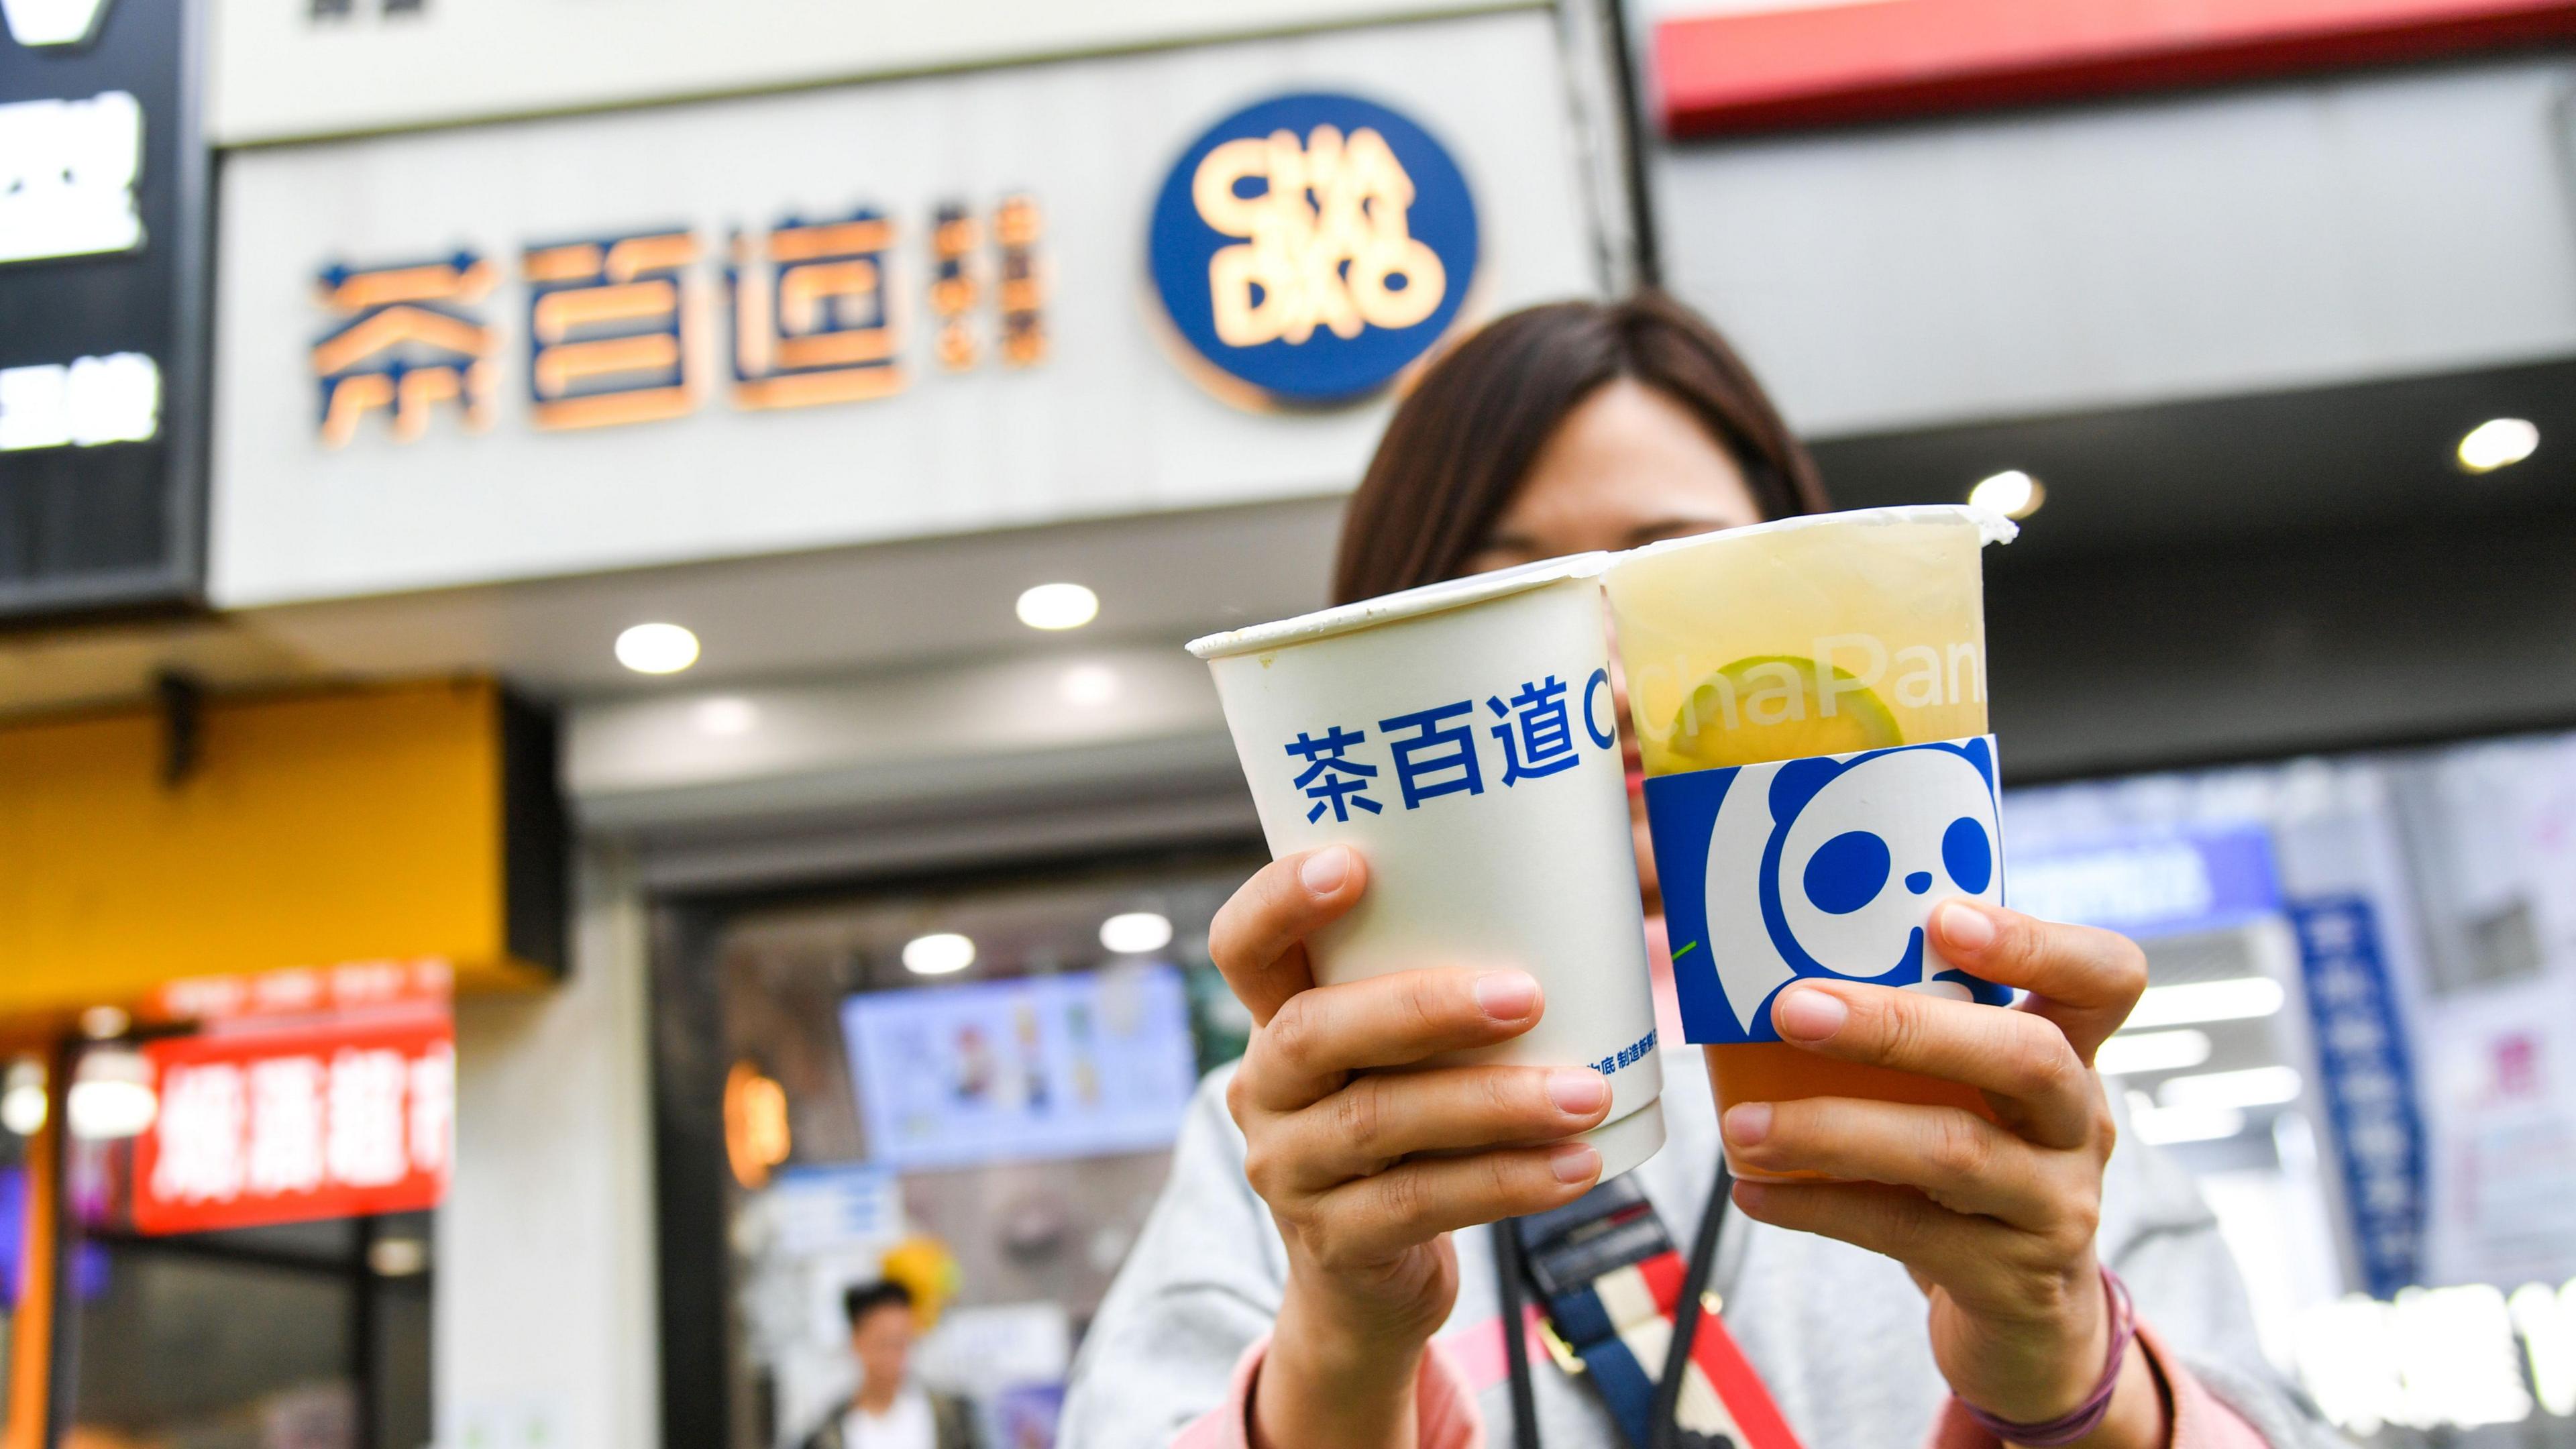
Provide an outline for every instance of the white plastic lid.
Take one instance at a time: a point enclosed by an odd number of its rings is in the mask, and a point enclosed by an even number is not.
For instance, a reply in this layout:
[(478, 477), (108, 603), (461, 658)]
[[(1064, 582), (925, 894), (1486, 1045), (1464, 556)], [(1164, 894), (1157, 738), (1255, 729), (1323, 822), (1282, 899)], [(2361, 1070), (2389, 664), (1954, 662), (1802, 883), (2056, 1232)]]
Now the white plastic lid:
[(1477, 604), (1568, 580), (1597, 577), (1613, 559), (1609, 553), (1593, 552), (1535, 562), (1444, 581), (1334, 607), (1283, 620), (1204, 636), (1186, 646), (1201, 661), (1271, 650)]
[(1966, 504), (1934, 504), (1898, 506), (1801, 515), (1652, 543), (1618, 556), (1622, 559), (1650, 557), (1707, 543), (1719, 538), (1733, 539), (1826, 526), (1874, 526), (1896, 524), (1953, 523), (1974, 525), (1979, 531), (1980, 545), (2008, 544), (2018, 536), (2019, 528), (2013, 520), (1994, 510)]

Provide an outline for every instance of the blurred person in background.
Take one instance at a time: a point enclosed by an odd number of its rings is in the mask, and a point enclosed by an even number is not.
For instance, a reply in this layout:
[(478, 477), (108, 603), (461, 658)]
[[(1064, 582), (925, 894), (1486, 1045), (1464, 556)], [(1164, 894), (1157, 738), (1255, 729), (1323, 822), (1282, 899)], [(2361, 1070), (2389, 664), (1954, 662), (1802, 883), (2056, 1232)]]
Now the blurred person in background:
[(844, 1301), (852, 1354), (861, 1374), (858, 1386), (850, 1399), (803, 1440), (803, 1449), (977, 1449), (971, 1406), (961, 1399), (929, 1392), (911, 1379), (910, 1360), (917, 1331), (914, 1294), (900, 1282), (881, 1281), (850, 1288)]
[[(1952, 963), (2030, 994), (2011, 1012), (1851, 981), (1809, 981), (1780, 993), (1773, 1016), (1783, 1038), (1827, 1057), (1923, 1072), (1981, 1088), (2000, 1122), (1955, 1109), (1836, 1099), (1737, 1105), (1720, 1124), (1704, 1072), (1669, 1057), (1664, 1098), (1669, 1144), (1633, 1176), (1679, 1244), (1705, 1221), (1725, 1139), (1749, 1163), (1838, 1181), (1735, 1184), (1710, 1277), (1731, 1333), (1789, 1423), (1813, 1449), (1996, 1445), (2004, 1432), (2091, 1449), (2297, 1449), (2342, 1443), (2265, 1364), (2236, 1270), (2188, 1176), (2146, 1147), (2115, 1144), (2117, 1116), (2090, 1061), (2145, 988), (2143, 955), (2121, 936), (1954, 901), (1935, 912), (1937, 946)], [(1596, 1185), (1598, 1153), (1558, 1140), (1604, 1119), (1610, 1091), (1591, 1070), (1494, 1066), (1382, 1072), (1525, 1032), (1546, 1007), (1525, 973), (1425, 970), (1318, 988), (1302, 942), (1362, 897), (1368, 864), (1337, 846), (1276, 861), (1243, 886), (1214, 922), (1209, 951), (1258, 1024), (1244, 1058), (1205, 1081), (1178, 1140), (1167, 1189), (1084, 1341), (1063, 1423), (1067, 1449), (1258, 1445), (1268, 1449), (1450, 1449), (1487, 1443), (1609, 1449), (1627, 1441), (1594, 1382), (1541, 1362), (1515, 1385), (1522, 1333), (1503, 1331), (1493, 1221), (1569, 1207)], [(1651, 542), (1825, 509), (1817, 470), (1746, 367), (1706, 321), (1653, 295), (1536, 307), (1496, 320), (1432, 365), (1396, 412), (1346, 517), (1333, 591), (1344, 602), (1530, 560)], [(1682, 1040), (1633, 739), (1627, 741), (1631, 804), (1663, 1040)]]

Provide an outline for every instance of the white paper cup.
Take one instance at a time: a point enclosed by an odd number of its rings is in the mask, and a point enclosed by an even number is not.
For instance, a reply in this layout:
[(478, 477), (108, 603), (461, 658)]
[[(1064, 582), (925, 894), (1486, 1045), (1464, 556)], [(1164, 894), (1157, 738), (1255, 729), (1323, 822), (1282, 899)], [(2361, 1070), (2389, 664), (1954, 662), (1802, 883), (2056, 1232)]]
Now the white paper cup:
[(1474, 576), (1191, 642), (1191, 652), (1208, 661), (1274, 857), (1333, 844), (1354, 846), (1370, 864), (1369, 888), (1351, 913), (1306, 943), (1321, 985), (1434, 966), (1525, 969), (1543, 985), (1542, 1021), (1518, 1039), (1436, 1061), (1593, 1067), (1613, 1085), (1611, 1117), (1579, 1138), (1601, 1151), (1605, 1179), (1642, 1163), (1662, 1145), (1661, 1071), (1598, 574), (1608, 557), (1595, 553)]

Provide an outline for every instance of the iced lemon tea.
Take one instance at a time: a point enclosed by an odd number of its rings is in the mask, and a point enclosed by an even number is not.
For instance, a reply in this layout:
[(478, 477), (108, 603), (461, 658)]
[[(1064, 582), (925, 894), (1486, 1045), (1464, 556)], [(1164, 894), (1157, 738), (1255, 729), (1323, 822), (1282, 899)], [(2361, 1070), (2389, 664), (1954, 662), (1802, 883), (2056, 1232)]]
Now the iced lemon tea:
[[(2000, 853), (1991, 803), (1976, 802), (1978, 769), (1991, 796), (1980, 548), (2013, 535), (2011, 523), (1981, 510), (1923, 507), (1813, 516), (1660, 544), (1626, 555), (1606, 575), (1670, 915), (1676, 972), (1721, 1105), (1830, 1095), (1987, 1108), (1975, 1090), (1917, 1075), (1827, 1059), (1777, 1041), (1768, 1013), (1779, 986), (1798, 975), (1830, 974), (1999, 1001), (2000, 990), (1946, 968), (1924, 939), (1923, 918), (1943, 895), (2000, 896)], [(1665, 807), (1684, 792), (1656, 779), (1782, 761), (1815, 762), (1692, 783), (1712, 804), (1696, 818)], [(1922, 790), (1966, 781), (1965, 790), (1912, 811), (1923, 825), (1887, 824), (1890, 797)], [(1962, 740), (1923, 755), (1920, 767), (1892, 770), (1868, 752)]]

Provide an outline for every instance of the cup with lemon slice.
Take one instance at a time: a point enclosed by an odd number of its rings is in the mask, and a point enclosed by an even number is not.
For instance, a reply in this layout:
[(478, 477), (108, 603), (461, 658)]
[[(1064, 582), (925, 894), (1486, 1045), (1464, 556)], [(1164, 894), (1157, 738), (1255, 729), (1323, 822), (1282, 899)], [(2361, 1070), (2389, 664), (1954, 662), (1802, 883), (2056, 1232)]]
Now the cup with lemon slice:
[(1831, 975), (1999, 1001), (2007, 994), (1950, 969), (1924, 943), (1924, 922), (1944, 893), (2000, 899), (2001, 871), (1994, 807), (1994, 750), (1988, 730), (1980, 550), (2015, 533), (2000, 515), (1965, 507), (1912, 507), (1811, 516), (1654, 545), (1621, 557), (1605, 575), (1642, 763), (1690, 1040), (1704, 1044), (1719, 1105), (1831, 1095), (1986, 1108), (1976, 1092), (1926, 1077), (1823, 1059), (1780, 1042), (1768, 1019), (1772, 996), (1795, 976)]

